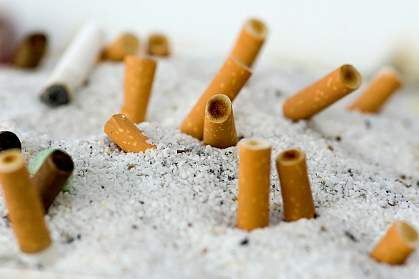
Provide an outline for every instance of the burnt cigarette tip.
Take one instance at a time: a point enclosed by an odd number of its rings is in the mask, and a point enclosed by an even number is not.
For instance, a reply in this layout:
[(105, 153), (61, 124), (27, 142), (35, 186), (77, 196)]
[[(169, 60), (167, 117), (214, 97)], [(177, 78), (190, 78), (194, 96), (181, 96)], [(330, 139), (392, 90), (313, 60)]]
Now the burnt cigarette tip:
[(353, 66), (348, 64), (346, 64), (340, 67), (340, 75), (342, 82), (348, 86), (349, 88), (354, 90), (358, 88), (361, 84), (362, 80), (361, 75), (357, 69)]
[(5, 150), (12, 149), (21, 149), (21, 143), (18, 137), (13, 132), (9, 131), (1, 131), (0, 134), (0, 152)]
[(63, 84), (53, 84), (45, 89), (45, 91), (41, 94), (40, 98), (42, 102), (50, 107), (56, 107), (67, 104), (70, 102), (70, 94), (68, 88)]
[(51, 154), (51, 157), (52, 161), (57, 168), (59, 170), (65, 172), (72, 172), (74, 169), (74, 163), (70, 155), (63, 151), (56, 149), (58, 150), (54, 150)]
[(225, 121), (228, 118), (231, 113), (231, 102), (228, 96), (222, 94), (218, 94), (209, 100), (209, 101), (207, 105), (207, 110), (209, 119), (214, 122), (221, 123)]

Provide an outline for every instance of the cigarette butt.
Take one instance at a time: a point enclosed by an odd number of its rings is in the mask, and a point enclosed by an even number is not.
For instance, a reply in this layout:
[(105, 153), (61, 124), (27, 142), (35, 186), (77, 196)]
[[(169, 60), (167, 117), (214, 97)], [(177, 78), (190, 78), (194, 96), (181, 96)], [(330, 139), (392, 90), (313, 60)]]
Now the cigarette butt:
[(104, 49), (102, 53), (102, 57), (104, 60), (119, 61), (123, 61), (126, 56), (130, 55), (134, 55), (138, 53), (140, 44), (138, 39), (136, 35), (128, 32), (124, 32), (113, 41)]
[(115, 114), (107, 121), (104, 127), (104, 131), (111, 140), (125, 152), (143, 152), (148, 149), (156, 148), (156, 146), (147, 142), (148, 138), (144, 136), (140, 129), (138, 129), (136, 125), (123, 114)]
[(366, 89), (348, 108), (350, 110), (354, 110), (366, 113), (375, 113), (379, 112), (388, 99), (401, 87), (402, 83), (400, 78), (397, 72), (393, 68), (387, 67), (380, 70), (370, 83)]
[(127, 56), (125, 59), (125, 69), (124, 92), (124, 101), (120, 112), (124, 114), (135, 123), (144, 122), (146, 114), (156, 69), (156, 60), (149, 58), (142, 58), (135, 56)]
[(13, 57), (12, 62), (16, 67), (27, 68), (33, 68), (37, 67), (44, 56), (46, 52), (48, 41), (47, 37), (44, 33), (40, 33), (31, 33), (26, 36), (18, 45), (16, 49)]
[(259, 19), (253, 18), (249, 18), (244, 24), (236, 41), (232, 51), (231, 56), (235, 57), (244, 64), (251, 68), (260, 51), (265, 41), (268, 31), (267, 27), (263, 21)]
[(418, 235), (416, 231), (412, 226), (405, 222), (401, 221), (397, 221), (392, 224), (389, 228), (386, 233), (383, 237), (378, 243), (370, 254), (371, 257), (378, 261), (387, 263), (392, 265), (396, 265), (403, 264), (410, 254), (415, 250), (418, 243)]
[(63, 151), (59, 150), (55, 150), (50, 153), (34, 176), (32, 178), (32, 182), (35, 186), (41, 198), (42, 203), (44, 207), (46, 213), (53, 202), (62, 189), (67, 180), (71, 175), (74, 169), (74, 164), (72, 159), (70, 155)]
[(269, 203), (270, 181), (271, 147), (269, 143), (261, 139), (245, 139), (239, 142), (239, 191), (238, 198), (237, 221), (237, 227), (246, 230), (251, 230), (265, 227), (269, 225)]
[(0, 152), (5, 150), (12, 149), (21, 149), (21, 143), (17, 135), (10, 131), (0, 131)]
[(150, 55), (165, 57), (167, 57), (171, 55), (170, 45), (169, 41), (166, 35), (161, 33), (152, 33), (148, 38), (147, 53)]
[(211, 97), (206, 106), (205, 113), (205, 117), (203, 135), (203, 140), (205, 144), (213, 146), (219, 148), (226, 148), (237, 144), (237, 137), (234, 120), (232, 105), (230, 100), (227, 95), (222, 94), (218, 94)]
[(276, 166), (280, 182), (283, 203), (284, 217), (286, 221), (295, 221), (302, 218), (312, 218), (315, 216), (315, 212), (310, 184), (308, 176), (305, 155), (303, 151), (296, 149), (288, 149), (279, 154), (276, 160)]
[(10, 219), (16, 238), (22, 252), (27, 253), (37, 253), (49, 247), (51, 243), (51, 239), (44, 218), (44, 211), (39, 196), (30, 180), (28, 172), (26, 168), (24, 159), (21, 153), (18, 149), (11, 149), (0, 153), (0, 180), (2, 184), (4, 196)]
[(190, 112), (183, 121), (180, 128), (182, 132), (201, 140), (203, 137), (203, 130), (206, 104), (211, 97), (217, 94), (222, 93), (229, 97), (232, 102), (251, 75), (251, 70), (246, 66), (233, 57), (229, 57), (225, 62), (215, 77)]
[(314, 115), (358, 88), (361, 83), (361, 76), (357, 70), (351, 65), (343, 65), (323, 78), (294, 95), (286, 100), (283, 106), (283, 113), (285, 117), (295, 121), (302, 119), (309, 119)]

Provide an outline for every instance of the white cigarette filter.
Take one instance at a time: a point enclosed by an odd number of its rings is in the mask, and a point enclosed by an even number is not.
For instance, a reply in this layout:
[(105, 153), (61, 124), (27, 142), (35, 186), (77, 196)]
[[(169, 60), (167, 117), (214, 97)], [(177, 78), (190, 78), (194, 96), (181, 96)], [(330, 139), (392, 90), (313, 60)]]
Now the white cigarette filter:
[(51, 107), (57, 107), (69, 103), (74, 96), (74, 92), (87, 80), (89, 74), (95, 65), (102, 50), (105, 44), (105, 37), (103, 32), (95, 23), (90, 23), (83, 27), (76, 36), (66, 50), (47, 81), (45, 88), (40, 97), (42, 102)]

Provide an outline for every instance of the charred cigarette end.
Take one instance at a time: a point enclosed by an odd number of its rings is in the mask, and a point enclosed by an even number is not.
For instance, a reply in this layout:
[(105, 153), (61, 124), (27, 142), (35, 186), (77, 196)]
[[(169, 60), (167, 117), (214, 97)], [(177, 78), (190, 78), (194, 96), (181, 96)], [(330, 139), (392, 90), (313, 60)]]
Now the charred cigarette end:
[(403, 264), (409, 256), (416, 248), (418, 244), (418, 234), (414, 227), (407, 223), (402, 221), (399, 221), (392, 224), (384, 236), (375, 247), (370, 256), (376, 260), (380, 262), (384, 262), (388, 264), (395, 265)]
[(167, 36), (161, 33), (154, 33), (149, 36), (148, 40), (148, 44), (147, 53), (150, 55), (165, 57), (169, 56), (171, 53), (169, 40), (168, 40)]
[(34, 68), (38, 66), (43, 57), (46, 52), (48, 41), (47, 36), (43, 33), (31, 33), (24, 38), (19, 44), (14, 54), (13, 60), (13, 64), (17, 67), (26, 68)]
[(13, 132), (9, 131), (1, 131), (0, 134), (0, 152), (5, 150), (12, 149), (21, 149), (21, 143), (18, 137)]
[(358, 72), (356, 68), (351, 65), (346, 64), (340, 67), (340, 76), (342, 81), (346, 86), (352, 90), (354, 90), (358, 89), (361, 84), (362, 80), (360, 73)]
[(50, 107), (56, 107), (67, 104), (69, 103), (71, 99), (70, 97), (70, 93), (67, 87), (63, 84), (53, 84), (46, 88), (45, 90), (40, 96), (41, 101), (45, 104)]
[(126, 32), (119, 36), (103, 50), (102, 57), (104, 60), (119, 61), (123, 61), (127, 55), (134, 55), (138, 53), (140, 44), (138, 39), (136, 35), (132, 33)]
[(208, 117), (211, 121), (219, 123), (223, 122), (230, 116), (231, 112), (231, 102), (229, 98), (225, 95), (223, 94), (217, 94), (208, 101), (207, 106), (207, 110), (206, 110)]

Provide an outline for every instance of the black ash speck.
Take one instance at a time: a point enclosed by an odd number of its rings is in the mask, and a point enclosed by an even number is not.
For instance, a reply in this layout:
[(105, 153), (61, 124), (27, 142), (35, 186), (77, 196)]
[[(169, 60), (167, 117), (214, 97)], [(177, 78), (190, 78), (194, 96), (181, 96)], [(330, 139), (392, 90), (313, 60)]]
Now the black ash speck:
[(244, 239), (240, 241), (240, 245), (242, 246), (246, 246), (249, 245), (249, 241), (250, 242), (248, 238), (246, 236)]
[(345, 236), (349, 238), (350, 240), (354, 242), (358, 242), (358, 239), (349, 231), (344, 231)]

